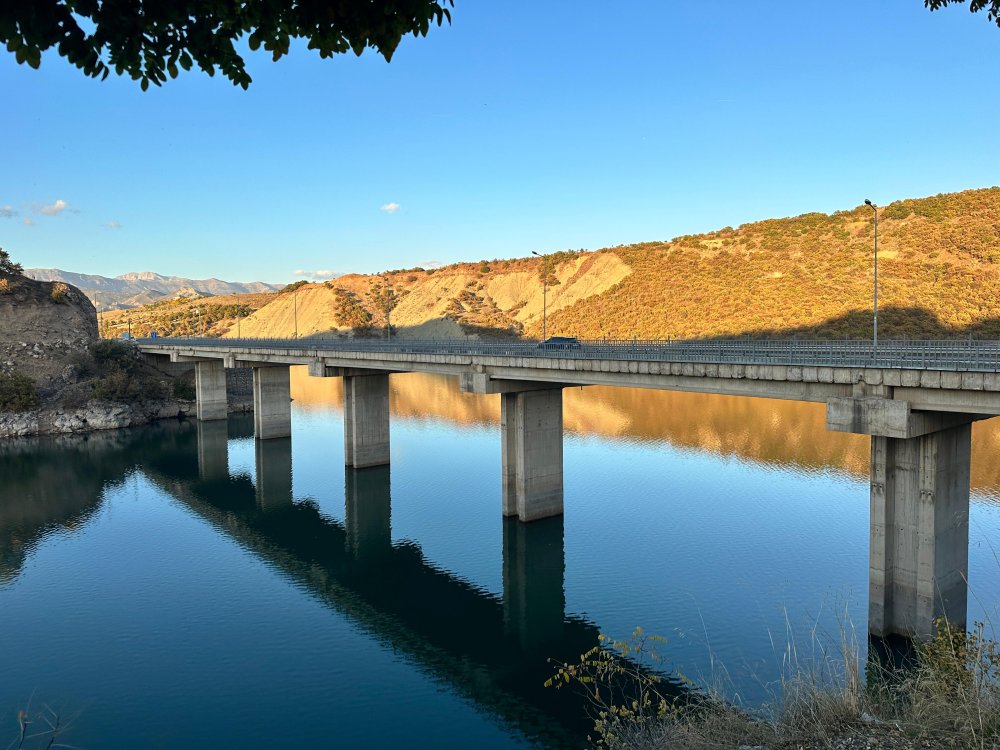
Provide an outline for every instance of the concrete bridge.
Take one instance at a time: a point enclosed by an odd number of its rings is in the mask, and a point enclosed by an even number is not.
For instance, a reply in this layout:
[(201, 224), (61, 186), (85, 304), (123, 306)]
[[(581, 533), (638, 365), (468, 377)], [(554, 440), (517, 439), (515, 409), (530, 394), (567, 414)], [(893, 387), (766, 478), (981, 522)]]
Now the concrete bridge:
[(966, 620), (971, 422), (1000, 414), (1000, 341), (882, 341), (874, 352), (870, 342), (786, 341), (582, 342), (555, 346), (526, 342), (318, 340), (147, 339), (137, 342), (143, 353), (195, 364), (198, 420), (221, 420), (227, 416), (225, 368), (253, 367), (255, 436), (262, 442), (291, 436), (289, 366), (307, 366), (311, 376), (344, 378), (345, 460), (351, 469), (389, 464), (389, 376), (394, 373), (425, 372), (459, 376), (462, 391), (501, 396), (502, 513), (529, 522), (563, 513), (562, 389), (569, 386), (608, 385), (786, 399), (826, 403), (828, 430), (871, 435), (871, 501), (869, 631), (874, 635), (926, 636), (933, 632), (935, 619), (943, 617), (963, 628)]

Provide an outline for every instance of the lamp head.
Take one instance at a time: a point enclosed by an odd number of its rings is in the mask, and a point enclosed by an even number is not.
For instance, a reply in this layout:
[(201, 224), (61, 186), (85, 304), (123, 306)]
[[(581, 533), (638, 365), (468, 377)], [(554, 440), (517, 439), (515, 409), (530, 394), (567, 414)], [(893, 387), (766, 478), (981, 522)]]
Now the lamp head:
[(539, 253), (536, 251), (531, 251), (533, 255), (535, 255), (541, 257), (540, 253)]
[(874, 205), (870, 199), (865, 199), (864, 203), (868, 206), (874, 208), (876, 208), (875, 203)]

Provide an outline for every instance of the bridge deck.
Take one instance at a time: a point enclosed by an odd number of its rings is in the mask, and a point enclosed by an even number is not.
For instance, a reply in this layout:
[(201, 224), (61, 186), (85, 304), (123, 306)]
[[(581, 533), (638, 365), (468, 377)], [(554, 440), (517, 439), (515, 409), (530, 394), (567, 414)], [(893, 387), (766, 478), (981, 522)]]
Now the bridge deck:
[(913, 409), (1000, 415), (1000, 341), (881, 341), (876, 353), (868, 341), (784, 341), (580, 342), (578, 347), (547, 348), (535, 342), (499, 341), (324, 339), (155, 339), (137, 341), (142, 352), (170, 356), (174, 361), (224, 359), (230, 367), (258, 365), (309, 365), (313, 375), (327, 374), (326, 368), (348, 368), (400, 372), (425, 372), (478, 378), (480, 383), (492, 381), (529, 381), (577, 386), (607, 385), (702, 392), (820, 402), (856, 394), (857, 386), (891, 389), (890, 398), (909, 401)]

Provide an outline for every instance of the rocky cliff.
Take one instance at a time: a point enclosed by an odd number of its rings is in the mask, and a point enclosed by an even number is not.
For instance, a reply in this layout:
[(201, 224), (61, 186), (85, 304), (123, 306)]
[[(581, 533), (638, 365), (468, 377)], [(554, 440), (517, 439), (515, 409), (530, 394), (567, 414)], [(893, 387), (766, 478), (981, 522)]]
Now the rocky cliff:
[(43, 399), (51, 398), (68, 385), (77, 382), (81, 375), (79, 364), (80, 356), (98, 337), (96, 310), (87, 297), (76, 288), (61, 282), (40, 282), (18, 275), (0, 275), (0, 373), (19, 372), (31, 378), (36, 384)]
[(180, 416), (191, 410), (191, 401), (177, 396), (190, 395), (176, 385), (179, 381), (176, 373), (164, 372), (144, 362), (133, 347), (119, 342), (99, 340), (95, 307), (80, 290), (63, 282), (40, 282), (10, 271), (0, 274), (0, 438), (43, 434), (81, 432), (143, 424), (155, 419)]

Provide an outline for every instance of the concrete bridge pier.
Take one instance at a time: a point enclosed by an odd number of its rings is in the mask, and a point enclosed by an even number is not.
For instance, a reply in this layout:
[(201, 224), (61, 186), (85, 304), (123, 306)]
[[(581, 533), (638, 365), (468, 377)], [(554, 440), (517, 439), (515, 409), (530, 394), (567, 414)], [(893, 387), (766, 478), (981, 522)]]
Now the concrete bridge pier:
[(391, 514), (390, 469), (388, 465), (360, 469), (347, 468), (345, 474), (345, 505), (346, 551), (357, 559), (378, 558), (391, 551)]
[(390, 444), (389, 375), (385, 373), (366, 375), (344, 375), (344, 413), (345, 465), (357, 469), (390, 464)]
[(563, 449), (562, 388), (501, 394), (501, 426), (503, 479), (502, 506), (504, 516), (517, 516), (523, 523), (562, 514), (564, 497), (563, 478)]
[(869, 629), (870, 634), (883, 637), (894, 635), (922, 638), (934, 635), (936, 619), (944, 618), (954, 627), (965, 628), (967, 615), (968, 536), (970, 480), (971, 423), (982, 415), (912, 411), (909, 403), (885, 398), (841, 398), (828, 401), (827, 429), (871, 435)]
[(464, 393), (501, 394), (502, 494), (502, 512), (505, 517), (516, 515), (521, 522), (528, 522), (563, 514), (563, 450), (562, 383), (494, 379), (486, 371), (462, 374), (459, 387)]
[(291, 506), (293, 501), (292, 484), (292, 462), (291, 437), (255, 440), (256, 501), (259, 508), (266, 511), (275, 510)]
[(514, 518), (503, 518), (503, 606), (505, 630), (517, 639), (520, 646), (527, 649), (558, 641), (562, 636), (565, 613), (564, 577), (565, 573), (563, 523), (563, 517), (553, 517), (527, 525)]
[(258, 440), (291, 437), (291, 427), (290, 367), (286, 366), (253, 366), (253, 390), (255, 435)]
[(228, 411), (226, 379), (226, 374), (222, 359), (195, 361), (196, 415), (197, 419), (202, 421), (227, 419)]
[(228, 425), (226, 421), (218, 420), (197, 422), (197, 435), (198, 469), (199, 477), (202, 481), (227, 480), (229, 476), (228, 465)]
[(967, 597), (971, 424), (966, 424), (906, 440), (875, 435), (871, 439), (871, 498), (869, 631), (881, 636), (895, 634), (921, 637), (933, 635), (936, 619), (945, 618), (954, 627), (965, 628), (967, 613)]

